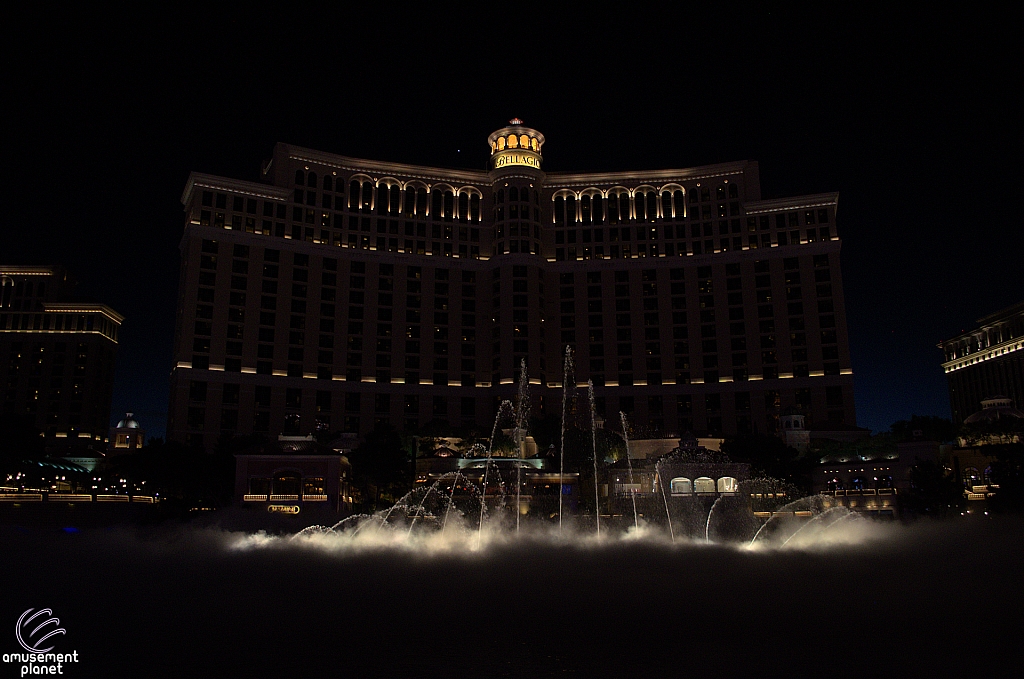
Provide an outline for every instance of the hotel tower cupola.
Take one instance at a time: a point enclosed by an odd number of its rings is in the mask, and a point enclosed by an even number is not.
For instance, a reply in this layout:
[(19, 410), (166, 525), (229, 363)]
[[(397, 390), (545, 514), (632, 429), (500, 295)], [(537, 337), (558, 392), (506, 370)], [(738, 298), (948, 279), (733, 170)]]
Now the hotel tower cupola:
[(489, 169), (493, 170), (528, 169), (541, 170), (542, 146), (545, 140), (544, 135), (536, 130), (524, 126), (521, 120), (513, 117), (508, 126), (489, 134), (488, 140), (491, 150)]

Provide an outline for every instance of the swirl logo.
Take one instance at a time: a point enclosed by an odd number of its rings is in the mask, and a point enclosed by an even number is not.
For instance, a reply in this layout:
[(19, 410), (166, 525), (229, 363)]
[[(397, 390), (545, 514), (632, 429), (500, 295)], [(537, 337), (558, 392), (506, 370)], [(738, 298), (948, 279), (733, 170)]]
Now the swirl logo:
[(29, 608), (19, 617), (16, 628), (16, 637), (21, 646), (30, 653), (43, 653), (53, 650), (53, 646), (44, 649), (39, 647), (49, 638), (59, 634), (64, 635), (67, 631), (59, 626), (60, 622), (58, 618), (54, 617), (51, 609), (47, 608), (32, 612), (36, 609)]

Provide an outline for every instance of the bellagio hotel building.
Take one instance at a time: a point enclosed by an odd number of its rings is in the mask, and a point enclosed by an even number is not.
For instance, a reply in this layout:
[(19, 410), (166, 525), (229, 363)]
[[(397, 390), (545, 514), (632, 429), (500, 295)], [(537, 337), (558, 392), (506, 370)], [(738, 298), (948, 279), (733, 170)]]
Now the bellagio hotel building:
[(836, 224), (837, 193), (762, 200), (756, 161), (742, 161), (684, 169), (595, 173), (545, 172), (542, 167), (544, 135), (514, 120), (488, 137), (490, 156), (486, 171), (456, 170), (359, 159), (277, 143), (257, 182), (192, 173), (182, 196), (185, 212), (168, 429), (171, 438), (211, 448), (222, 435), (336, 432), (368, 433), (380, 422), (413, 432), (435, 421), (489, 433), (499, 402), (515, 396), (521, 361), (526, 359), (534, 415), (560, 415), (565, 347), (572, 349), (577, 387), (593, 381), (598, 414), (615, 423), (623, 410), (634, 424), (655, 435), (773, 433), (784, 409), (803, 412), (811, 429), (856, 424)]

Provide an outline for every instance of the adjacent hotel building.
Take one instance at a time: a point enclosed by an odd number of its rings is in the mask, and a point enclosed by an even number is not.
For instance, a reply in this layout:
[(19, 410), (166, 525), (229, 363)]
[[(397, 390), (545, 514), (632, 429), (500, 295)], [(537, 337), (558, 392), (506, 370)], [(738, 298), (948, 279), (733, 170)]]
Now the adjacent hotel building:
[(948, 381), (953, 424), (959, 428), (968, 417), (982, 409), (982, 402), (997, 397), (1007, 399), (1018, 408), (1024, 407), (1024, 301), (977, 320), (978, 327), (939, 343), (944, 359), (942, 366)]
[(433, 420), (490, 430), (499, 401), (513, 398), (520, 362), (527, 360), (535, 415), (561, 413), (564, 349), (572, 348), (577, 386), (593, 380), (598, 411), (612, 422), (624, 410), (636, 424), (663, 435), (774, 432), (784, 408), (802, 412), (811, 428), (856, 424), (840, 265), (835, 193), (761, 200), (757, 162), (743, 161), (686, 169), (596, 173), (544, 172), (542, 134), (516, 120), (488, 136), (488, 171), (454, 170), (352, 158), (278, 143), (257, 182), (192, 173), (182, 196), (185, 211), (168, 436), (209, 447), (224, 433), (306, 434), (321, 429), (367, 434), (379, 421), (414, 430)]
[(108, 434), (118, 333), (123, 317), (105, 304), (72, 301), (73, 281), (62, 267), (0, 265), (0, 385), (3, 389), (0, 413), (27, 419), (43, 432), (48, 445), (93, 445), (104, 442)]

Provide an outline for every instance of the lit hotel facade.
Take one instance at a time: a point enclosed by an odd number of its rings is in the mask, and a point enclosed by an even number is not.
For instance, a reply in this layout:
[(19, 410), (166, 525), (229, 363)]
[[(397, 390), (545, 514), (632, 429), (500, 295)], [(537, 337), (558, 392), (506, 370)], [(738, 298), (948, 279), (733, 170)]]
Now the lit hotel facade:
[(123, 316), (104, 304), (73, 301), (74, 282), (61, 266), (0, 265), (0, 384), (3, 388), (0, 413), (24, 419), (43, 433), (47, 446), (102, 446), (108, 435), (118, 335)]
[(572, 347), (577, 385), (593, 380), (599, 414), (613, 420), (621, 409), (637, 424), (662, 435), (772, 433), (784, 408), (804, 412), (811, 426), (855, 425), (852, 379), (840, 269), (835, 193), (762, 201), (756, 161), (743, 161), (687, 169), (598, 173), (545, 172), (542, 168), (543, 135), (516, 120), (490, 135), (489, 171), (453, 170), (356, 159), (278, 143), (257, 182), (192, 173), (182, 196), (185, 213), (168, 429), (170, 438), (211, 447), (222, 434), (304, 434), (320, 429), (366, 434), (379, 422), (414, 431), (434, 419), (489, 432), (499, 402), (514, 397), (520, 362), (527, 360), (535, 415), (561, 412), (564, 351)]

